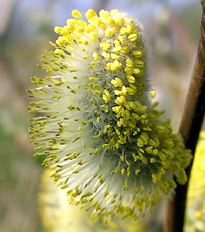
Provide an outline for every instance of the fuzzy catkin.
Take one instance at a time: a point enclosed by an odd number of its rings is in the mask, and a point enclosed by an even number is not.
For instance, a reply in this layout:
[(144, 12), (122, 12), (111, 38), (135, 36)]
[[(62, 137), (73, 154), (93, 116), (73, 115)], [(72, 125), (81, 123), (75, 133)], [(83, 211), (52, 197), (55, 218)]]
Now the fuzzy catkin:
[(43, 79), (35, 77), (31, 80), (38, 87), (29, 91), (30, 96), (41, 100), (30, 103), (29, 112), (42, 112), (43, 116), (31, 119), (30, 130), (32, 140), (36, 145), (37, 155), (48, 155), (43, 164), (56, 170), (51, 174), (62, 189), (66, 189), (71, 198), (69, 202), (92, 210), (92, 218), (99, 214), (106, 217), (111, 217), (117, 214), (121, 214), (123, 218), (130, 216), (137, 220), (139, 215), (145, 215), (146, 208), (150, 211), (157, 202), (160, 193), (165, 194), (176, 187), (174, 174), (181, 185), (188, 181), (184, 170), (187, 166), (191, 158), (190, 152), (184, 149), (183, 145), (173, 132), (169, 120), (163, 121), (160, 116), (165, 112), (156, 110), (158, 102), (152, 102), (156, 92), (150, 91), (149, 80), (148, 57), (149, 51), (144, 39), (143, 29), (140, 23), (118, 10), (107, 11), (101, 10), (99, 16), (91, 9), (85, 13), (88, 23), (81, 19), (82, 15), (79, 11), (75, 10), (71, 13), (75, 19), (68, 19), (66, 27), (55, 27), (55, 32), (60, 35), (56, 42), (51, 44), (55, 47), (55, 51), (45, 53), (42, 67), (51, 75)]

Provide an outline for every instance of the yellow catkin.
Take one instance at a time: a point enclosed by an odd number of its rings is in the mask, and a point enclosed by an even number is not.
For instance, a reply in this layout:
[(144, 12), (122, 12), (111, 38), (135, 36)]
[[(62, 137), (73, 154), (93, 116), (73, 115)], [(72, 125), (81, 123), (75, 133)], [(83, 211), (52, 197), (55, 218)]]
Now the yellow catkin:
[(39, 117), (31, 119), (29, 129), (31, 136), (31, 141), (36, 144), (37, 155), (47, 155), (43, 163), (47, 167), (54, 167), (52, 177), (62, 191), (66, 191), (69, 198), (69, 202), (87, 210), (91, 210), (91, 216), (94, 220), (97, 214), (110, 219), (120, 213), (122, 218), (131, 217), (136, 220), (140, 215), (144, 216), (147, 209), (151, 212), (153, 206), (157, 203), (159, 194), (168, 194), (169, 190), (176, 187), (176, 181), (183, 185), (187, 179), (185, 170), (191, 159), (190, 151), (184, 149), (183, 145), (172, 130), (169, 120), (164, 121), (161, 116), (165, 111), (157, 111), (157, 103), (152, 103), (155, 93), (150, 86), (148, 64), (149, 47), (143, 40), (143, 29), (140, 23), (118, 10), (109, 11), (101, 10), (98, 16), (94, 10), (90, 9), (85, 14), (87, 21), (83, 21), (81, 12), (77, 10), (72, 11), (73, 19), (68, 19), (65, 27), (56, 27), (55, 31), (59, 36), (55, 43), (49, 43), (56, 49), (51, 52), (47, 52), (43, 57), (41, 68), (45, 69), (50, 74), (44, 78), (33, 77), (32, 81), (37, 87), (29, 91), (29, 96), (39, 100), (32, 101), (28, 109), (30, 113), (42, 113)]

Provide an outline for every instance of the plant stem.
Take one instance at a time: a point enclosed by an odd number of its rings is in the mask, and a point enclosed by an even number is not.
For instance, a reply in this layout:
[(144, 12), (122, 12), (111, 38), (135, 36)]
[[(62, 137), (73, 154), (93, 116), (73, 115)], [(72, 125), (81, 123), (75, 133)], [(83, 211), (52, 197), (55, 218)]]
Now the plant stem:
[[(193, 156), (194, 156), (195, 151), (205, 112), (205, 0), (201, 0), (203, 11), (201, 23), (201, 35), (198, 50), (198, 52), (193, 72), (189, 89), (187, 97), (184, 111), (179, 130), (179, 137), (183, 140), (184, 144), (187, 149), (191, 149)], [(188, 186), (188, 182), (184, 185), (178, 184), (173, 198), (168, 200), (167, 214), (165, 223), (164, 232), (183, 232), (183, 228), (185, 215), (186, 202)], [(192, 160), (191, 164), (187, 167), (186, 171), (189, 181), (192, 166), (193, 160)]]

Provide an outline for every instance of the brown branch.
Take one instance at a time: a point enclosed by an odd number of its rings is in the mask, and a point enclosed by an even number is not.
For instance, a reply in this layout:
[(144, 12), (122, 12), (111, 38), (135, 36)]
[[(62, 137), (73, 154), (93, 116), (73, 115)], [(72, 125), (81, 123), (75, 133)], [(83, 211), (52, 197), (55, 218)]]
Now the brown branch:
[[(201, 36), (198, 49), (198, 52), (192, 76), (185, 107), (179, 130), (179, 135), (184, 143), (186, 148), (191, 149), (193, 155), (194, 155), (200, 130), (202, 125), (205, 112), (205, 0), (201, 0), (203, 12), (201, 23)], [(184, 185), (177, 185), (176, 192), (173, 198), (168, 201), (167, 215), (165, 225), (164, 232), (182, 232), (184, 223), (185, 211), (188, 186), (188, 182)], [(193, 159), (186, 171), (189, 180)]]

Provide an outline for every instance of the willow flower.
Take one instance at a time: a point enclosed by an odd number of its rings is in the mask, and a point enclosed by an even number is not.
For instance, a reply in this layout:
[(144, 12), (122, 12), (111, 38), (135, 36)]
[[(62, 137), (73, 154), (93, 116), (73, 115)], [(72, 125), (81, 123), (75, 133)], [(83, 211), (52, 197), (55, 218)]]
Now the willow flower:
[(96, 217), (92, 222), (90, 219), (90, 213), (73, 205), (72, 205), (67, 201), (66, 190), (62, 190), (54, 185), (53, 181), (49, 175), (52, 170), (46, 169), (43, 173), (41, 180), (41, 190), (39, 194), (39, 207), (43, 225), (44, 225), (48, 232), (74, 232), (78, 231), (89, 232), (125, 232), (123, 231), (132, 232), (141, 232), (145, 231), (144, 224), (140, 221), (134, 221), (129, 218), (122, 221), (119, 216), (115, 217), (112, 221), (106, 221), (106, 218)]
[(188, 226), (187, 230), (191, 232), (197, 231), (201, 232), (205, 231), (205, 200), (204, 202), (205, 196), (205, 131), (200, 134), (200, 139), (197, 146), (193, 165), (191, 173), (191, 175), (188, 192), (187, 216), (190, 225), (186, 225)]
[(36, 145), (37, 155), (47, 155), (43, 165), (56, 168), (52, 175), (62, 189), (67, 189), (67, 193), (72, 196), (71, 203), (84, 207), (88, 210), (93, 209), (92, 218), (99, 214), (106, 217), (111, 217), (118, 213), (124, 217), (130, 216), (137, 220), (139, 214), (144, 215), (147, 208), (151, 210), (156, 203), (160, 193), (166, 194), (177, 186), (172, 176), (176, 175), (179, 184), (184, 184), (187, 180), (184, 169), (190, 161), (190, 154), (172, 131), (170, 120), (163, 121), (160, 116), (165, 112), (156, 110), (158, 102), (152, 102), (155, 92), (151, 90), (149, 82), (149, 71), (147, 63), (149, 63), (149, 48), (146, 44), (142, 27), (140, 23), (118, 10), (107, 11), (101, 10), (98, 17), (95, 11), (90, 9), (85, 13), (88, 23), (81, 19), (82, 15), (79, 11), (75, 10), (71, 13), (75, 19), (67, 19), (67, 26), (54, 28), (60, 36), (54, 44), (55, 51), (45, 53), (42, 67), (51, 74), (44, 79), (35, 77), (31, 79), (37, 88), (29, 90), (30, 96), (40, 100), (31, 103), (30, 112), (40, 112), (45, 114), (39, 117), (31, 119), (30, 131), (32, 140)]

